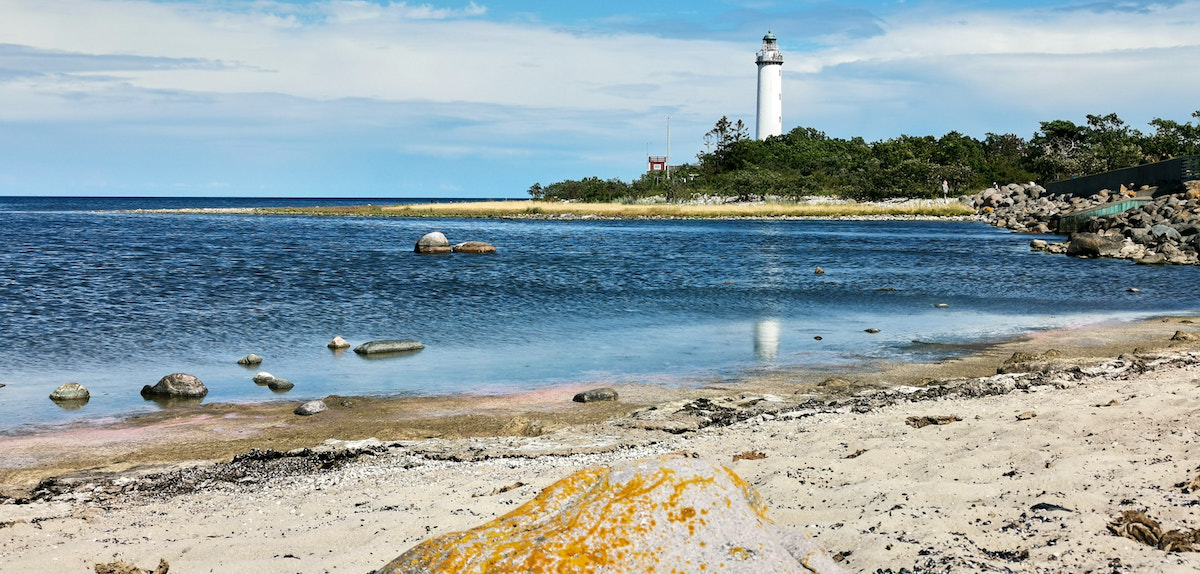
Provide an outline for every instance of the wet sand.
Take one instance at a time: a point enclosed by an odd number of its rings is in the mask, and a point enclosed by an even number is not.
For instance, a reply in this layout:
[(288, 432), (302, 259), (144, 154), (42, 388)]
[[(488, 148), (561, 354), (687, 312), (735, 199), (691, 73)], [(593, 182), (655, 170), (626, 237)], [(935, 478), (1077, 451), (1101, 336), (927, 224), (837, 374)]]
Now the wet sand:
[[(571, 396), (588, 385), (513, 396), (422, 399), (327, 398), (331, 410), (309, 418), (291, 414), (294, 404), (208, 405), (184, 408), (102, 425), (78, 426), (0, 439), (0, 481), (5, 495), (27, 499), (41, 480), (58, 476), (25, 504), (0, 504), (0, 562), (30, 571), (90, 571), (91, 565), (118, 557), (151, 568), (163, 557), (178, 571), (320, 572), (375, 569), (429, 535), (472, 527), (512, 509), (570, 471), (595, 464), (688, 449), (734, 469), (764, 495), (778, 524), (806, 530), (853, 572), (922, 567), (929, 571), (1194, 571), (1200, 564), (1191, 554), (1170, 554), (1109, 533), (1104, 525), (1124, 509), (1142, 510), (1173, 528), (1200, 528), (1200, 496), (1176, 487), (1199, 474), (1200, 370), (1186, 360), (1155, 363), (1157, 356), (1195, 353), (1197, 342), (1170, 341), (1175, 331), (1200, 331), (1193, 319), (1177, 317), (1046, 333), (989, 347), (970, 357), (929, 365), (895, 365), (833, 373), (785, 373), (739, 381), (716, 381), (698, 388), (620, 387), (620, 402), (573, 404)], [(882, 388), (938, 389), (949, 380), (990, 376), (1016, 351), (1038, 356), (1051, 348), (1059, 352), (1051, 368), (1066, 378), (986, 396), (927, 393), (923, 400), (873, 399)], [(257, 475), (255, 468), (214, 464), (255, 449), (282, 451), (370, 438), (373, 450), (337, 459), (294, 457), (295, 467)], [(1155, 368), (1089, 376), (1078, 369), (1135, 352)], [(710, 399), (729, 420), (678, 416), (679, 406), (699, 398)], [(918, 429), (904, 423), (909, 417), (952, 415), (961, 421)], [(732, 455), (755, 450), (767, 457), (733, 462)], [(1038, 503), (1053, 503), (1070, 511), (1032, 511)]]

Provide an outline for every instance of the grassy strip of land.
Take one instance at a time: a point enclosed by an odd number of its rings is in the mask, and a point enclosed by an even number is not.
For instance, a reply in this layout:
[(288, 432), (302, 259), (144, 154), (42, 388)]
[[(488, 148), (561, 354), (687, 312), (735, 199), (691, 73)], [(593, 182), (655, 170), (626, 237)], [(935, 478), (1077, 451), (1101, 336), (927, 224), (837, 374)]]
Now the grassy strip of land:
[(947, 203), (932, 201), (893, 204), (881, 203), (779, 203), (704, 205), (682, 204), (639, 204), (562, 202), (525, 200), (475, 202), (291, 208), (261, 208), (253, 211), (263, 214), (297, 214), (322, 215), (479, 218), (484, 217), (542, 217), (593, 216), (606, 218), (728, 218), (811, 217), (815, 218), (896, 216), (945, 217), (973, 215), (975, 210), (955, 200)]

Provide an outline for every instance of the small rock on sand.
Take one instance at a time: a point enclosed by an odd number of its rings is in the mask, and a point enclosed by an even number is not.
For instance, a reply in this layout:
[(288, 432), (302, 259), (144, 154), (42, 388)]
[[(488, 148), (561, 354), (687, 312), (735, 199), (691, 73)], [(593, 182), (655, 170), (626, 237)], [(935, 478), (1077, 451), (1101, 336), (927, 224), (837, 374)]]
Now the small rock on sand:
[(326, 410), (327, 408), (326, 404), (321, 400), (314, 400), (303, 403), (295, 408), (294, 414), (302, 416), (309, 416), (317, 414)]
[(153, 571), (140, 568), (134, 565), (121, 561), (117, 561), (109, 563), (96, 563), (93, 571), (97, 574), (168, 574), (169, 570), (169, 563), (164, 559), (160, 559), (159, 565)]
[(961, 421), (962, 417), (952, 416), (914, 416), (906, 418), (906, 424), (915, 428), (920, 428), (931, 425), (944, 425)]
[(606, 401), (618, 401), (618, 394), (616, 390), (612, 388), (597, 388), (575, 394), (572, 400), (575, 402), (584, 403)]

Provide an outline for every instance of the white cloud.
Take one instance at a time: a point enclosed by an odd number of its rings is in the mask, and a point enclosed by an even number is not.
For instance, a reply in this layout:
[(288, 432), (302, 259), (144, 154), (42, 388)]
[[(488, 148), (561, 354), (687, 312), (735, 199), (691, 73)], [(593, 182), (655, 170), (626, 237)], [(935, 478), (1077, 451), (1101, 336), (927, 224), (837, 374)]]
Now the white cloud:
[(0, 8), (0, 36), (15, 44), (82, 55), (151, 57), (221, 64), (206, 66), (100, 70), (75, 74), (117, 78), (133, 87), (148, 90), (230, 93), (277, 93), (319, 100), (360, 97), (396, 101), (415, 100), (481, 102), (508, 105), (584, 108), (633, 107), (685, 101), (691, 88), (669, 72), (673, 69), (706, 68), (724, 75), (751, 75), (745, 49), (714, 42), (664, 40), (642, 35), (576, 36), (550, 28), (479, 21), (485, 9), (473, 4), (458, 12), (404, 4), (379, 5), (363, 2), (335, 2), (322, 6), (328, 18), (307, 21), (271, 12), (273, 4), (254, 12), (217, 12), (202, 6), (85, 0), (46, 0)]
[(871, 139), (909, 133), (943, 133), (955, 128), (982, 136), (983, 131), (1014, 131), (1027, 136), (1037, 129), (1037, 121), (1063, 117), (1081, 120), (1085, 114), (1115, 112), (1134, 123), (1161, 116), (1187, 120), (1188, 107), (1200, 107), (1186, 94), (1200, 91), (1200, 74), (1192, 63), (1200, 52), (1200, 2), (1183, 2), (1172, 5), (1153, 4), (1140, 11), (1109, 11), (1046, 9), (978, 11), (967, 8), (940, 14), (925, 8), (898, 12), (881, 22), (885, 33), (871, 38), (846, 41), (832, 48), (787, 57), (785, 95), (793, 114), (785, 107), (785, 120), (809, 125), (795, 113), (809, 111), (816, 122), (835, 118), (847, 131), (838, 135), (865, 134)]
[[(722, 114), (753, 125), (756, 35), (737, 42), (655, 36), (648, 25), (637, 32), (580, 31), (530, 18), (500, 21), (481, 4), (467, 3), (451, 10), (423, 4), (343, 1), (297, 4), (270, 1), (161, 3), (144, 0), (0, 0), (0, 122), (33, 126), (87, 122), (102, 124), (105, 135), (196, 141), (242, 153), (262, 143), (256, 153), (282, 165), (362, 143), (379, 153), (449, 162), (459, 158), (543, 167), (518, 179), (553, 181), (545, 172), (572, 177), (637, 175), (645, 151), (664, 153), (664, 116), (672, 117), (673, 155), (683, 161), (702, 149), (702, 135)], [(1032, 133), (1040, 120), (1115, 112), (1134, 124), (1156, 116), (1184, 120), (1195, 108), (1200, 76), (1192, 64), (1200, 54), (1200, 0), (1121, 11), (1045, 9), (986, 10), (952, 4), (893, 7), (883, 17), (853, 13), (859, 32), (813, 37), (797, 30), (775, 29), (785, 50), (784, 127), (813, 126), (840, 137), (878, 138), (959, 130), (980, 137), (987, 131)], [(205, 175), (196, 182), (227, 181), (225, 176)], [(740, 26), (756, 15), (738, 12)]]

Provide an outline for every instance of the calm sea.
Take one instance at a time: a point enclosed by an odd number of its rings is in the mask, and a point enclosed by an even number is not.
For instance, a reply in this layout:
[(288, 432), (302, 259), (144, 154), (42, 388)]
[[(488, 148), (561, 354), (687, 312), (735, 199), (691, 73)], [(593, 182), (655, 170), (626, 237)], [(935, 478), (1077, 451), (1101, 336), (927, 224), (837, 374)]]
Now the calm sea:
[[(334, 394), (414, 395), (511, 392), (565, 384), (653, 381), (686, 385), (762, 371), (944, 358), (975, 344), (1036, 330), (1167, 313), (1200, 311), (1200, 267), (1140, 267), (1126, 261), (1077, 259), (1029, 252), (1029, 237), (975, 223), (843, 221), (552, 221), (133, 214), (118, 209), (395, 203), (401, 200), (0, 198), (0, 384), (0, 432), (23, 432), (45, 424), (128, 415), (161, 408), (140, 398), (139, 389), (174, 371), (195, 374), (210, 388), (207, 402), (296, 401)], [(356, 344), (375, 339), (414, 338), (428, 346), (416, 354), (374, 361), (324, 347), (336, 335)], [(417, 238), (441, 230), (453, 241), (482, 240), (497, 245), (498, 255), (418, 256), (411, 251)], [(295, 382), (294, 390), (280, 396), (250, 381), (255, 372), (234, 362), (251, 351), (266, 358), (260, 369)], [(88, 386), (93, 398), (83, 409), (64, 410), (46, 398), (55, 387), (70, 380)]]

